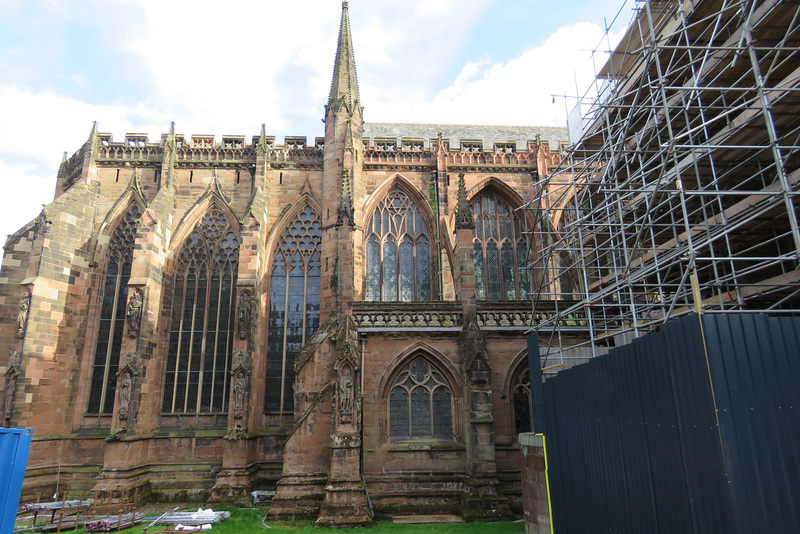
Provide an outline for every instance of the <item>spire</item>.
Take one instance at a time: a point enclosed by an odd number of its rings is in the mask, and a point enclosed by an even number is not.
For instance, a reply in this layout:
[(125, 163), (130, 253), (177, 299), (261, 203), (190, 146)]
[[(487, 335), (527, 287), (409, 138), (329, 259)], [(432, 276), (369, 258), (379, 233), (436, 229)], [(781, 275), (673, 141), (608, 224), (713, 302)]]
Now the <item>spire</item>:
[(88, 139), (87, 142), (88, 142), (90, 146), (92, 146), (96, 143), (98, 135), (98, 125), (97, 121), (93, 121), (93, 125)]
[(351, 227), (354, 226), (354, 212), (351, 183), (348, 169), (343, 169), (342, 173), (341, 188), (341, 197), (337, 215), (337, 225), (342, 225), (346, 217)]
[(162, 164), (162, 176), (166, 177), (167, 190), (174, 188), (174, 167), (177, 149), (177, 143), (176, 139), (174, 121), (172, 121), (170, 125), (170, 129), (166, 138), (164, 148), (164, 154)]
[(266, 136), (265, 125), (266, 124), (262, 123), (260, 135), (256, 146), (257, 150), (261, 151), (262, 153), (266, 153), (270, 148), (267, 142)]
[(57, 176), (59, 181), (64, 179), (66, 177), (67, 171), (68, 157), (68, 153), (65, 151), (63, 154), (62, 160), (60, 164), (58, 174)]
[(165, 144), (165, 148), (171, 151), (176, 151), (176, 143), (174, 121), (171, 121), (170, 127)]
[(84, 154), (88, 154), (89, 161), (93, 162), (97, 152), (99, 138), (98, 131), (98, 125), (97, 121), (94, 121), (89, 137), (84, 147), (85, 151)]
[(472, 215), (469, 208), (465, 184), (464, 173), (460, 171), (459, 175), (458, 188), (457, 204), (455, 216), (456, 224), (456, 229), (474, 229), (474, 223)]
[(348, 4), (345, 0), (342, 4), (342, 14), (332, 84), (328, 102), (328, 108), (338, 108), (343, 102), (350, 112), (354, 114), (360, 103), (356, 72), (348, 11)]

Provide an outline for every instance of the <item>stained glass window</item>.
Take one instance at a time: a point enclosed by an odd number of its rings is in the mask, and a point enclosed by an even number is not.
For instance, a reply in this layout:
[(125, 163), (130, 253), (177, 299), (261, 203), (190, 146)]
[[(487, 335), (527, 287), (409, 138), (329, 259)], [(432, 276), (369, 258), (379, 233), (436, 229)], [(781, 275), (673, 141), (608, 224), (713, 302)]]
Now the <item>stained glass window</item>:
[(518, 434), (524, 432), (531, 432), (532, 428), (531, 393), (529, 369), (525, 368), (523, 372), (519, 374), (514, 383), (512, 396), (515, 422), (515, 432)]
[(264, 408), (266, 412), (294, 411), (294, 360), (296, 354), (319, 327), (320, 304), (321, 246), (321, 227), (319, 216), (307, 205), (283, 232), (272, 264), (268, 324), (266, 384)]
[(429, 438), (451, 439), (453, 435), (452, 410), (452, 395), (441, 374), (422, 358), (417, 358), (401, 372), (393, 384), (389, 397), (389, 434), (392, 439)]
[(395, 186), (377, 207), (366, 227), (365, 238), (366, 259), (365, 280), (365, 300), (370, 301), (412, 301), (431, 300), (431, 257), (429, 231), (419, 207), (401, 187)]
[(87, 412), (94, 414), (98, 413), (111, 414), (113, 408), (118, 366), (124, 328), (126, 308), (134, 242), (141, 215), (140, 208), (134, 204), (124, 214), (110, 241), (108, 262), (105, 276), (99, 328), (92, 377), (89, 402)]
[(239, 255), (239, 240), (231, 222), (220, 209), (213, 206), (191, 232), (178, 255), (172, 301), (171, 323), (163, 401), (163, 413), (225, 413), (228, 406), (228, 380), (235, 328), (235, 292)]
[(473, 240), (473, 255), (476, 283), (476, 298), (482, 300), (519, 300), (527, 298), (530, 290), (530, 274), (527, 266), (528, 240), (521, 230), (521, 220), (508, 203), (492, 192), (484, 192), (474, 199), (470, 207), (474, 221)]

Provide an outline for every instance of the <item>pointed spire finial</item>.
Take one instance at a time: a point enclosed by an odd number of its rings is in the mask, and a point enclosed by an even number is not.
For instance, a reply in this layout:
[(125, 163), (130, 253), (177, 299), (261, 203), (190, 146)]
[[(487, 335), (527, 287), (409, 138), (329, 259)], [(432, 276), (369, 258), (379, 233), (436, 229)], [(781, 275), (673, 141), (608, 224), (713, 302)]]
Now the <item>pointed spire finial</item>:
[(89, 137), (85, 146), (88, 146), (91, 151), (93, 152), (96, 150), (98, 138), (98, 122), (93, 120), (93, 125)]
[(337, 215), (337, 226), (343, 225), (346, 218), (348, 223), (352, 228), (354, 225), (354, 209), (352, 195), (352, 189), (350, 177), (348, 169), (344, 168), (342, 172), (341, 187), (341, 197)]
[(464, 172), (459, 173), (458, 189), (457, 204), (455, 216), (457, 229), (474, 229), (474, 223), (467, 199), (466, 189), (465, 185)]
[(261, 151), (262, 153), (266, 153), (270, 148), (266, 138), (265, 124), (262, 123), (260, 135), (256, 146), (257, 150)]
[(60, 164), (57, 176), (58, 180), (61, 180), (65, 178), (67, 170), (68, 156), (67, 151), (64, 151), (61, 163)]
[(359, 95), (356, 71), (348, 11), (348, 4), (345, 0), (342, 4), (342, 13), (332, 84), (327, 107), (337, 107), (343, 104), (347, 105), (349, 112), (354, 113), (359, 105)]
[(170, 124), (170, 128), (165, 141), (165, 150), (174, 152), (177, 148), (175, 134), (175, 124), (173, 120)]

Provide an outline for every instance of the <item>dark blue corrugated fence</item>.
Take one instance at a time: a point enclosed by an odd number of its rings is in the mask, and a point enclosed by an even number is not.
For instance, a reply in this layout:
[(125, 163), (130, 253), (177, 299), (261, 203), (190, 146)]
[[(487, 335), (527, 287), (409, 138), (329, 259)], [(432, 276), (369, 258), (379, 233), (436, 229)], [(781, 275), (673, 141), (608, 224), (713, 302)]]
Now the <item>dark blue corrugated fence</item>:
[[(754, 532), (800, 532), (800, 409), (800, 319), (752, 314), (702, 316), (703, 326), (695, 315), (666, 323), (658, 333), (647, 335), (590, 362), (561, 372), (543, 383), (534, 378), (539, 366), (532, 365), (534, 431), (546, 433), (554, 527), (556, 533), (613, 532), (747, 533)], [(538, 354), (538, 341), (534, 333), (529, 342), (529, 354)]]

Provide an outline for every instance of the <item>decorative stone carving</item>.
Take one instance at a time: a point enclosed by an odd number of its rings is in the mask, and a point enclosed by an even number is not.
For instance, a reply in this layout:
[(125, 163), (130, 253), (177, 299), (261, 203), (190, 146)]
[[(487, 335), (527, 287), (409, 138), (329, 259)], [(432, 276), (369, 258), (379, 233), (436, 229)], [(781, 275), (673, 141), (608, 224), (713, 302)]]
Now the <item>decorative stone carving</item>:
[(356, 373), (358, 369), (357, 360), (360, 343), (356, 323), (351, 315), (347, 315), (341, 320), (333, 340), (336, 344), (336, 362), (334, 366), (336, 373), (335, 415), (334, 422), (351, 428), (341, 429), (349, 432), (353, 430), (359, 422), (357, 415), (359, 409)]
[(139, 334), (143, 307), (144, 291), (140, 288), (136, 288), (133, 292), (128, 304), (126, 316), (128, 323), (128, 336), (135, 339)]
[(134, 398), (135, 377), (139, 375), (139, 357), (137, 353), (126, 353), (120, 357), (120, 368), (117, 373), (118, 383), (118, 397), (117, 412), (120, 421), (124, 421), (128, 419), (132, 408), (133, 396)]
[(455, 216), (457, 229), (474, 229), (474, 222), (467, 198), (465, 183), (464, 172), (459, 172), (458, 191), (457, 204)]
[(249, 353), (242, 351), (236, 351), (233, 355), (232, 359), (231, 374), (233, 375), (240, 371), (244, 372), (248, 377), (251, 373), (251, 359)]
[(32, 293), (30, 289), (26, 289), (18, 305), (18, 312), (16, 324), (16, 334), (18, 338), (22, 339), (25, 335), (32, 297)]
[(461, 325), (461, 313), (414, 311), (407, 312), (385, 311), (372, 311), (370, 312), (354, 312), (354, 318), (359, 328), (414, 328), (447, 327), (456, 327)]
[(234, 417), (239, 418), (243, 417), (244, 413), (246, 391), (247, 381), (245, 373), (239, 372), (236, 377), (233, 388), (234, 406)]
[(477, 386), (488, 386), (489, 374), (491, 370), (491, 365), (488, 351), (483, 333), (474, 314), (468, 312), (464, 317), (464, 325), (459, 339), (465, 358), (465, 370), (472, 385)]
[(253, 300), (252, 293), (248, 290), (241, 291), (237, 314), (237, 331), (240, 339), (245, 340), (248, 338), (252, 323)]
[(230, 441), (237, 441), (245, 438), (246, 434), (245, 430), (239, 425), (235, 427), (230, 429), (223, 439)]
[(337, 211), (337, 226), (342, 226), (345, 222), (345, 219), (352, 228), (354, 225), (354, 210), (350, 177), (348, 169), (343, 169), (341, 181), (341, 195), (340, 204)]
[(338, 407), (340, 415), (340, 421), (345, 424), (351, 424), (353, 421), (353, 413), (355, 405), (355, 387), (353, 370), (351, 364), (344, 364), (339, 372), (337, 394)]
[(231, 376), (233, 377), (232, 394), (231, 402), (232, 406), (233, 418), (240, 420), (246, 416), (248, 383), (251, 372), (251, 361), (249, 353), (242, 351), (238, 351), (233, 354)]
[(21, 356), (19, 352), (15, 351), (9, 356), (8, 368), (5, 374), (5, 383), (3, 409), (3, 420), (6, 421), (10, 420), (12, 413), (12, 407), (15, 394), (18, 377), (20, 374), (20, 364)]
[(132, 375), (130, 371), (125, 371), (120, 381), (119, 392), (119, 403), (118, 414), (120, 420), (127, 420), (130, 406), (132, 385), (133, 385)]

